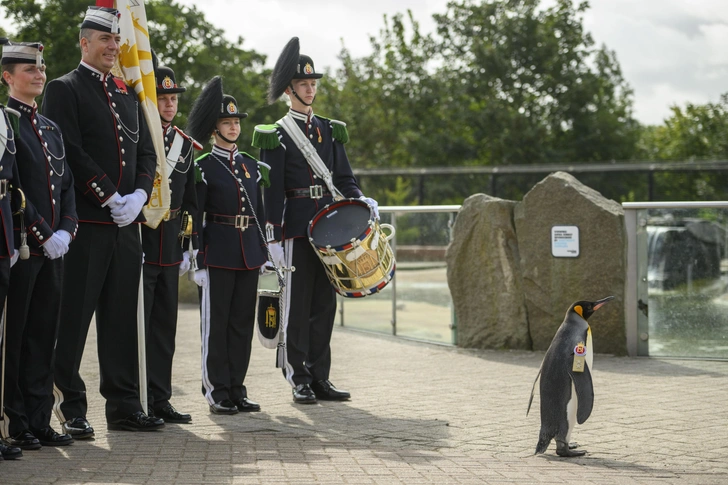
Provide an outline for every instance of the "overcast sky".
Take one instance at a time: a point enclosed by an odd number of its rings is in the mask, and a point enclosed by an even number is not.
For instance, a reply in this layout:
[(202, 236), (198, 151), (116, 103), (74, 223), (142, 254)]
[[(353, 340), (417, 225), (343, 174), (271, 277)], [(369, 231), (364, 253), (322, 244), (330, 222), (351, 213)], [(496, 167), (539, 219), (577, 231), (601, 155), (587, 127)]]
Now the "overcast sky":
[[(728, 92), (728, 0), (590, 0), (591, 7), (585, 16), (585, 26), (599, 45), (603, 43), (616, 52), (625, 77), (634, 90), (636, 119), (647, 124), (660, 124), (669, 114), (669, 106), (676, 104), (717, 102), (721, 93)], [(434, 28), (432, 13), (445, 13), (447, 0), (369, 0), (363, 1), (301, 0), (181, 0), (188, 5), (196, 4), (210, 22), (226, 31), (232, 39), (242, 36), (245, 40), (243, 47), (269, 55), (268, 65), (272, 67), (282, 47), (294, 34), (300, 38), (302, 52), (312, 56), (318, 69), (339, 67), (337, 56), (343, 42), (355, 57), (367, 55), (370, 51), (369, 37), (378, 33), (383, 24), (383, 14), (390, 15), (412, 9), (423, 30), (430, 31)]]

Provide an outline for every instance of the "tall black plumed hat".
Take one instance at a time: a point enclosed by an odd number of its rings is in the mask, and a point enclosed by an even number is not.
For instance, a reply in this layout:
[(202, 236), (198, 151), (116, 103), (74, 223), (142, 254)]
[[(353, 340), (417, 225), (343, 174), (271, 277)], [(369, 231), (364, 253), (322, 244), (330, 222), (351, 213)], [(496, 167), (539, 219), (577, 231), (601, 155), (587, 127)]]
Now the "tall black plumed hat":
[(237, 117), (241, 119), (247, 117), (247, 113), (239, 112), (236, 100), (232, 96), (223, 94), (222, 80), (220, 76), (215, 76), (207, 83), (193, 105), (188, 118), (188, 122), (185, 132), (191, 137), (196, 140), (207, 140), (211, 135), (215, 129), (218, 119), (223, 118)]
[(271, 104), (278, 100), (290, 84), (293, 79), (320, 79), (324, 74), (316, 73), (313, 61), (309, 56), (300, 54), (300, 46), (298, 37), (292, 37), (283, 49), (272, 72), (269, 85), (268, 96), (268, 102)]

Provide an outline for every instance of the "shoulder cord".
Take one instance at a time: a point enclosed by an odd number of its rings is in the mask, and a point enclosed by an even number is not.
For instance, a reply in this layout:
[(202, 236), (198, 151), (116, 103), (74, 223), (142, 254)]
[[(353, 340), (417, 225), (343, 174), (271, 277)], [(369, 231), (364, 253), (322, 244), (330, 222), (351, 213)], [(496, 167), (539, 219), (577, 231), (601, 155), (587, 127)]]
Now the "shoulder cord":
[[(8, 147), (8, 142), (14, 142), (15, 138), (15, 134), (10, 125), (8, 116), (6, 113), (6, 107), (1, 107), (0, 111), (2, 111), (2, 123), (5, 129), (0, 132), (0, 144), (2, 144), (3, 150), (7, 149), (7, 152), (13, 155), (17, 152), (17, 147), (14, 145), (13, 147), (14, 151), (10, 151)], [(7, 134), (9, 131), (10, 135)]]

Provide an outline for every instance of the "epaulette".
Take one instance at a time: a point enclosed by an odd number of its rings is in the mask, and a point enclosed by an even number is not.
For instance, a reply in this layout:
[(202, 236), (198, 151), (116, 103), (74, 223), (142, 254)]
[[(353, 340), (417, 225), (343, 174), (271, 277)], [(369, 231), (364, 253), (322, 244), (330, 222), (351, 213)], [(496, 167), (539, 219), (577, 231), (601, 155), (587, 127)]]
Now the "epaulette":
[(208, 156), (209, 156), (209, 152), (203, 154), (195, 159), (194, 167), (195, 169), (195, 182), (197, 183), (204, 182), (206, 183), (203, 172), (199, 165), (199, 161), (200, 161)]
[(328, 118), (321, 116), (317, 114), (316, 116), (321, 119), (329, 121), (332, 128), (332, 134), (333, 138), (343, 144), (348, 143), (349, 139), (348, 131), (346, 127), (346, 123), (341, 121)]
[(258, 172), (260, 175), (260, 179), (259, 184), (265, 188), (270, 187), (271, 183), (270, 182), (270, 165), (267, 164), (261, 161), (257, 161), (258, 168)]
[(253, 156), (246, 152), (238, 152), (244, 155), (253, 160), (257, 163), (257, 167), (258, 175), (257, 181), (261, 186), (266, 187), (270, 187), (270, 178), (269, 176), (270, 166), (267, 164), (258, 160)]
[(180, 129), (176, 126), (173, 126), (174, 130), (178, 133), (184, 138), (191, 142), (193, 146), (196, 150), (201, 150), (203, 149), (203, 145), (185, 133)]
[(278, 135), (278, 124), (273, 124), (271, 125), (258, 125), (255, 127), (252, 141), (252, 146), (261, 149), (267, 150), (274, 149), (281, 145)]

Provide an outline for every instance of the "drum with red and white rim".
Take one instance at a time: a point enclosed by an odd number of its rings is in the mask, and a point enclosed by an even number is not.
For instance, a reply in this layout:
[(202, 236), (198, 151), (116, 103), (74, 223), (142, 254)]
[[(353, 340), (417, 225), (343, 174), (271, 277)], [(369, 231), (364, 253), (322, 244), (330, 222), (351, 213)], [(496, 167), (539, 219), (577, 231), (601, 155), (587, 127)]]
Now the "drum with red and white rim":
[[(331, 203), (320, 210), (308, 224), (308, 238), (325, 267), (327, 275), (334, 289), (341, 295), (347, 297), (362, 297), (381, 291), (394, 276), (396, 264), (389, 242), (395, 234), (395, 228), (388, 224), (381, 224), (374, 216), (374, 212), (364, 201), (357, 199), (344, 199)], [(389, 234), (384, 233), (384, 229), (388, 230)]]

